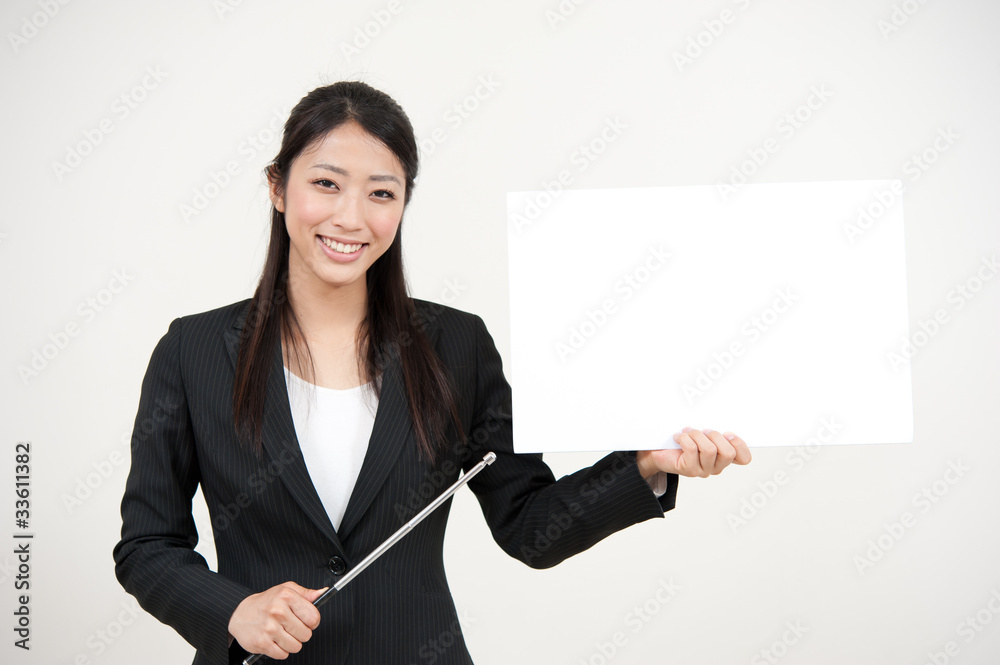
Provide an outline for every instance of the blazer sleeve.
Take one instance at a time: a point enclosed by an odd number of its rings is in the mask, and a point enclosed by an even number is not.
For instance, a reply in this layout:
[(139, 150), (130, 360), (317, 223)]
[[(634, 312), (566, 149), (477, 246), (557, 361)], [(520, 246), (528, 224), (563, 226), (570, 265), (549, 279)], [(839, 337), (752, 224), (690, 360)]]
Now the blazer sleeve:
[[(510, 555), (535, 568), (547, 568), (589, 548), (610, 534), (644, 520), (659, 517), (674, 507), (678, 480), (677, 474), (667, 474), (667, 489), (659, 499), (639, 472), (634, 452), (613, 452), (589, 467), (556, 480), (540, 454), (516, 454), (513, 450), (511, 419), (511, 389), (502, 371), (502, 362), (493, 340), (481, 318), (476, 316), (474, 320), (476, 343), (476, 382), (472, 424), (467, 440), (474, 453), (465, 468), (470, 467), (489, 451), (496, 452), (498, 460), (470, 481), (470, 487), (476, 494), (495, 540)], [(624, 442), (609, 442), (610, 449)]]
[(183, 320), (176, 319), (154, 349), (142, 386), (140, 400), (131, 440), (131, 465), (121, 506), (122, 525), (121, 539), (113, 551), (117, 579), (146, 611), (173, 628), (212, 662), (226, 663), (228, 650), (228, 621), (236, 607), (251, 591), (211, 571), (203, 557), (194, 551), (198, 536), (192, 513), (192, 497), (200, 480), (195, 441), (191, 425), (180, 360)]

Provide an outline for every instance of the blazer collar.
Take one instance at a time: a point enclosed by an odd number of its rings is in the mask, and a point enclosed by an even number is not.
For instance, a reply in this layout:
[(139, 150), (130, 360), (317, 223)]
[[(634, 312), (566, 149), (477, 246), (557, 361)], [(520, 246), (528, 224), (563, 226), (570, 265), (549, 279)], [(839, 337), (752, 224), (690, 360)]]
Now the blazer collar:
[[(302, 509), (323, 533), (343, 552), (342, 542), (364, 515), (384, 484), (389, 473), (406, 445), (415, 445), (399, 360), (394, 357), (383, 370), (380, 395), (373, 428), (365, 458), (339, 530), (334, 529), (307, 471), (295, 432), (284, 375), (280, 340), (271, 352), (272, 363), (267, 382), (265, 407), (263, 417), (263, 446), (267, 454), (284, 468), (280, 478)], [(241, 334), (250, 303), (246, 300), (231, 328), (223, 334), (229, 356), (235, 371)], [(424, 331), (432, 347), (439, 331), (433, 320)], [(280, 461), (293, 459), (290, 464)]]

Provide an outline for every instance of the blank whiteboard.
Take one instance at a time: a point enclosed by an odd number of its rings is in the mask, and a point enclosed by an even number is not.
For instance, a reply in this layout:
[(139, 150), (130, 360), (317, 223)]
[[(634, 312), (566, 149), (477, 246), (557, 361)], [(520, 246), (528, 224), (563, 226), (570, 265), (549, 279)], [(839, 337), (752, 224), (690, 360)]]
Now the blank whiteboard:
[(914, 438), (910, 366), (897, 355), (908, 336), (902, 190), (900, 181), (747, 184), (724, 195), (714, 186), (512, 192), (507, 197), (514, 444), (518, 452), (596, 451), (676, 448), (671, 435), (685, 426), (735, 431), (752, 447), (814, 444), (909, 443)]

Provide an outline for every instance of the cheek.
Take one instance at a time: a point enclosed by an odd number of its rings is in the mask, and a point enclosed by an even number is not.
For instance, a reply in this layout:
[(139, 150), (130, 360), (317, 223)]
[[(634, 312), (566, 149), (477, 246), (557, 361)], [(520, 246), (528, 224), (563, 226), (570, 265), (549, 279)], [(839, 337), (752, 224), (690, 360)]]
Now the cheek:
[(311, 227), (323, 221), (329, 214), (321, 198), (309, 195), (300, 191), (292, 191), (286, 197), (286, 223), (293, 224), (297, 227)]
[(375, 235), (390, 242), (394, 237), (399, 227), (402, 211), (393, 210), (378, 214), (369, 219), (369, 224), (372, 231)]

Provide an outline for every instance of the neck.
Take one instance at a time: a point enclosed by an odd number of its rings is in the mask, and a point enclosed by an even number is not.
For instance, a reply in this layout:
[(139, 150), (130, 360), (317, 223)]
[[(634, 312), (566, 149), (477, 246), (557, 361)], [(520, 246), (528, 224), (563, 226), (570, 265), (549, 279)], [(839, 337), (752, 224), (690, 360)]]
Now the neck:
[(367, 309), (367, 286), (363, 280), (346, 286), (334, 287), (290, 270), (288, 281), (288, 292), (290, 304), (303, 331), (308, 338), (321, 338), (325, 339), (338, 338), (353, 341), (361, 324), (365, 320)]

